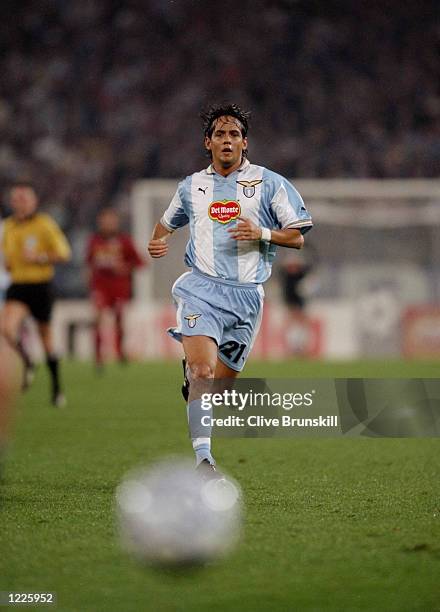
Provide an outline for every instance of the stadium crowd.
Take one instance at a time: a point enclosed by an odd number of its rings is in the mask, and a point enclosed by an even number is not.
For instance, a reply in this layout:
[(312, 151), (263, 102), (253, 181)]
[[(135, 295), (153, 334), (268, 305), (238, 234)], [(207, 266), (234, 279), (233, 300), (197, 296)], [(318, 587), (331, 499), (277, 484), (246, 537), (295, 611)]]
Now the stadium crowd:
[(392, 3), (396, 10), (384, 11), (382, 2), (342, 2), (331, 8), (332, 3), (248, 0), (239, 3), (227, 0), (207, 11), (195, 0), (173, 2), (130, 0), (122, 3), (114, 0), (42, 0), (36, 4), (28, 0), (19, 4), (8, 0), (0, 28), (1, 61), (0, 102), (0, 188), (11, 180), (24, 176), (35, 180), (44, 204), (70, 234), (81, 243), (82, 233), (89, 231), (98, 209), (112, 204), (128, 216), (128, 196), (133, 181), (141, 177), (181, 177), (204, 165), (198, 111), (203, 104), (220, 99), (232, 99), (253, 110), (250, 150), (252, 161), (273, 168), (286, 176), (315, 177), (435, 177), (440, 156), (439, 27), (432, 18), (436, 3), (428, 0), (417, 3)]

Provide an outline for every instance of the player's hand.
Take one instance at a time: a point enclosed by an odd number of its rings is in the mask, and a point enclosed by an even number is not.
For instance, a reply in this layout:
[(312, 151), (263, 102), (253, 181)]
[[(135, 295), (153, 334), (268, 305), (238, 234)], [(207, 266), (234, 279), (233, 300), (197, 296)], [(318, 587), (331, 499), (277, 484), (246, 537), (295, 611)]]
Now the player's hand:
[(227, 230), (235, 240), (260, 240), (262, 232), (260, 227), (259, 227), (254, 223), (250, 220), (239, 216), (237, 225), (233, 228)]
[(159, 258), (164, 256), (167, 254), (169, 246), (163, 239), (155, 239), (149, 241), (147, 248), (148, 252), (152, 258)]

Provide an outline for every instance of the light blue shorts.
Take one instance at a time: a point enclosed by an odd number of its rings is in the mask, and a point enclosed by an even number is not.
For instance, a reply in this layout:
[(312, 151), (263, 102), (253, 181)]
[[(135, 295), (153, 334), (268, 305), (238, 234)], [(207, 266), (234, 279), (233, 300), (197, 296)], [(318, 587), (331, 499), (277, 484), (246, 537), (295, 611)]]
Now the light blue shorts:
[(238, 372), (242, 370), (249, 354), (260, 326), (263, 309), (264, 290), (261, 285), (249, 283), (239, 285), (233, 282), (208, 276), (195, 269), (179, 277), (173, 286), (172, 293), (177, 309), (177, 327), (168, 329), (168, 333), (178, 341), (182, 341), (182, 336), (209, 336), (217, 342), (219, 359), (230, 368)]

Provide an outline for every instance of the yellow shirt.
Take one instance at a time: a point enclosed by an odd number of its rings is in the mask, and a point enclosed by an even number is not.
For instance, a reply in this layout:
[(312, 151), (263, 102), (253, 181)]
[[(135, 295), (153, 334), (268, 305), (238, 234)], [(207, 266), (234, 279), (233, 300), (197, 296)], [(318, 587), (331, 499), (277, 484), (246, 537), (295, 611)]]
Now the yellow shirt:
[(56, 222), (49, 215), (42, 213), (37, 213), (25, 220), (20, 221), (12, 216), (6, 219), (3, 226), (2, 247), (6, 266), (10, 274), (13, 283), (43, 283), (51, 280), (54, 274), (54, 266), (50, 264), (38, 264), (26, 262), (25, 253), (30, 253), (39, 255), (56, 256), (66, 260), (70, 258), (71, 251), (66, 238)]

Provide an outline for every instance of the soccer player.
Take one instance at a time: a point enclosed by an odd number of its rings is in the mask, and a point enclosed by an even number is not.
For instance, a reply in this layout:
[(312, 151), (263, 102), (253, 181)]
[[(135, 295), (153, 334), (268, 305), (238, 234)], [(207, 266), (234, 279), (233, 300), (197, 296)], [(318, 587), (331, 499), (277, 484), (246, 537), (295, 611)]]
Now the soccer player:
[(155, 228), (147, 249), (153, 258), (164, 257), (168, 251), (167, 238), (177, 229), (189, 223), (190, 237), (186, 250), (185, 263), (192, 269), (175, 281), (172, 291), (177, 307), (177, 327), (167, 331), (182, 342), (186, 361), (186, 373), (189, 385), (188, 410), (189, 427), (197, 465), (200, 469), (215, 472), (215, 462), (211, 453), (211, 428), (201, 426), (201, 410), (200, 389), (215, 378), (234, 378), (243, 368), (258, 331), (262, 315), (264, 291), (261, 284), (269, 278), (277, 246), (299, 249), (305, 244), (303, 235), (311, 228), (312, 222), (301, 197), (287, 179), (263, 167), (251, 164), (247, 158), (248, 114), (234, 104), (212, 107), (202, 115), (204, 122), (204, 145), (211, 159), (209, 167), (188, 177), (181, 182), (169, 206)]
[(16, 353), (5, 339), (0, 336), (0, 438), (0, 480), (3, 456), (6, 450), (9, 439), (14, 400), (20, 387), (18, 372), (19, 368), (19, 358)]
[(95, 310), (95, 359), (97, 370), (101, 371), (103, 363), (102, 344), (102, 324), (103, 314), (106, 309), (112, 310), (115, 318), (116, 332), (116, 349), (118, 358), (121, 363), (125, 363), (126, 359), (123, 348), (124, 337), (123, 322), (123, 313), (124, 307), (131, 297), (132, 287), (132, 274), (134, 269), (145, 264), (137, 251), (130, 236), (121, 232), (119, 215), (116, 211), (106, 208), (99, 213), (97, 221), (99, 231), (91, 237), (87, 251), (87, 261), (90, 272), (90, 285), (91, 297)]
[[(6, 291), (10, 283), (9, 276), (5, 266), (4, 257), (3, 253), (0, 247), (0, 309), (3, 302)], [(3, 223), (1, 213), (0, 215), (0, 245), (2, 244), (3, 228)]]
[(54, 264), (67, 262), (70, 258), (71, 252), (66, 238), (57, 224), (49, 215), (38, 212), (38, 197), (34, 186), (27, 182), (18, 182), (10, 189), (10, 202), (13, 214), (5, 220), (3, 227), (2, 246), (6, 267), (10, 275), (11, 283), (7, 290), (5, 303), (0, 316), (0, 331), (21, 356), (24, 366), (24, 376), (23, 389), (27, 388), (33, 378), (34, 366), (21, 340), (21, 332), (25, 319), (31, 315), (35, 319), (46, 356), (46, 362), (51, 378), (51, 401), (54, 406), (59, 407), (65, 405), (65, 398), (61, 388), (59, 370), (59, 360), (54, 351), (50, 322), (54, 297), (52, 283), (54, 272)]
[(306, 278), (313, 267), (312, 260), (314, 256), (314, 251), (309, 243), (306, 249), (300, 252), (294, 251), (290, 251), (281, 263), (280, 270), (280, 274), (285, 302), (288, 308), (289, 320), (287, 324), (286, 335), (287, 344), (288, 348), (293, 355), (302, 356), (307, 356), (310, 349), (311, 333), (310, 322), (305, 307), (306, 300), (304, 295), (303, 288), (304, 279)]

